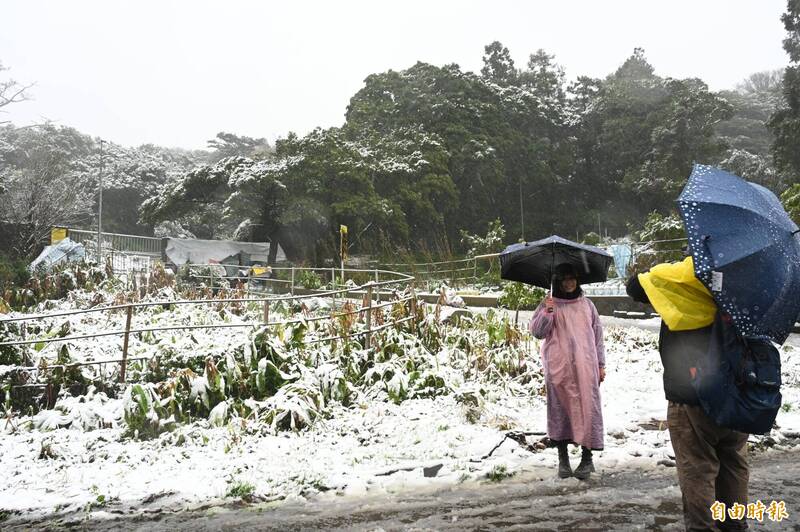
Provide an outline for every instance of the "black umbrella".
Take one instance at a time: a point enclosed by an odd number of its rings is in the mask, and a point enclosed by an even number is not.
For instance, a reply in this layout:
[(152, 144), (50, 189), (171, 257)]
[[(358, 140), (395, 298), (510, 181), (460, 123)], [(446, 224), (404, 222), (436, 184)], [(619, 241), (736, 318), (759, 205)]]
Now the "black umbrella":
[(545, 288), (551, 288), (553, 273), (557, 264), (566, 263), (573, 265), (578, 273), (580, 283), (585, 284), (606, 281), (608, 270), (613, 260), (612, 256), (604, 250), (593, 246), (577, 243), (555, 235), (538, 241), (510, 245), (500, 254), (501, 272), (501, 279), (517, 281)]

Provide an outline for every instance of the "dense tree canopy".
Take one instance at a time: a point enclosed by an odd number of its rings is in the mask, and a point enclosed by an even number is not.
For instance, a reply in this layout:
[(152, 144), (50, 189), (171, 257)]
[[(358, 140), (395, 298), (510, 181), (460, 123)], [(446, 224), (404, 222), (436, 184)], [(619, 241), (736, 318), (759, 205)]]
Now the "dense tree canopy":
[[(342, 127), (315, 130), (304, 136), (290, 134), (271, 145), (266, 140), (222, 132), (209, 142), (207, 152), (184, 152), (149, 146), (127, 148), (105, 143), (102, 160), (109, 217), (103, 225), (113, 231), (151, 234), (156, 223), (175, 222), (198, 237), (278, 241), (292, 258), (318, 261), (334, 252), (339, 224), (350, 227), (352, 252), (387, 253), (402, 249), (443, 254), (466, 251), (461, 232), (480, 233), (491, 223), (501, 223), (507, 230), (506, 241), (538, 238), (553, 233), (572, 235), (606, 231), (619, 236), (641, 226), (652, 211), (668, 215), (695, 162), (718, 164), (781, 193), (794, 183), (790, 151), (780, 146), (793, 146), (791, 66), (780, 91), (777, 72), (755, 73), (734, 90), (714, 94), (701, 79), (662, 78), (638, 47), (615, 71), (601, 79), (580, 76), (569, 84), (555, 57), (542, 49), (530, 54), (524, 67), (517, 67), (509, 50), (498, 41), (485, 46), (480, 73), (465, 72), (456, 64), (438, 66), (420, 62), (404, 70), (371, 74), (350, 100)], [(101, 160), (97, 141), (74, 132), (81, 140), (68, 158), (86, 191), (94, 190)], [(795, 23), (791, 0), (786, 29)], [(0, 142), (17, 143), (5, 133)], [(779, 109), (766, 129), (764, 122)], [(771, 147), (779, 164), (772, 164)]]
[(789, 56), (790, 64), (785, 70), (783, 78), (783, 100), (781, 108), (771, 116), (769, 126), (775, 135), (775, 141), (773, 145), (773, 153), (778, 169), (788, 173), (795, 178), (800, 174), (800, 0), (787, 0), (787, 12), (781, 17), (788, 34), (782, 43)]
[[(498, 218), (508, 230), (509, 240), (540, 237), (555, 231), (565, 234), (584, 233), (600, 225), (616, 233), (627, 232), (629, 224), (638, 225), (652, 211), (668, 212), (695, 162), (719, 163), (729, 151), (726, 137), (717, 130), (734, 117), (735, 105), (709, 90), (701, 80), (660, 78), (639, 48), (605, 79), (580, 78), (567, 87), (564, 71), (544, 49), (531, 54), (525, 68), (517, 69), (508, 49), (496, 41), (486, 47), (480, 74), (462, 71), (457, 65), (436, 66), (420, 62), (405, 70), (371, 74), (350, 101), (344, 126), (281, 139), (258, 163), (252, 155), (234, 167), (248, 166), (245, 180), (224, 159), (188, 174), (145, 210), (151, 222), (182, 214), (218, 216), (216, 234), (234, 234), (234, 227), (253, 227), (250, 237), (278, 239), (284, 248), (311, 260), (323, 249), (330, 253), (339, 224), (349, 225), (356, 249), (375, 252), (399, 246), (414, 250), (461, 251), (461, 230), (476, 233)], [(754, 80), (753, 92), (763, 89)]]

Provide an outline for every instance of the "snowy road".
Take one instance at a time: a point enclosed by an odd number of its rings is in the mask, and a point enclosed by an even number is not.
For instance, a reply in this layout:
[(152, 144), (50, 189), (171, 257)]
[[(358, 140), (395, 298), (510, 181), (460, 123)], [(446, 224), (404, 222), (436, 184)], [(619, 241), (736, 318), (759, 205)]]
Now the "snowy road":
[[(81, 515), (15, 526), (11, 530), (35, 527), (130, 531), (187, 529), (197, 531), (226, 530), (554, 530), (682, 530), (680, 499), (673, 467), (656, 470), (604, 470), (587, 482), (555, 479), (552, 469), (530, 470), (499, 483), (469, 482), (450, 488), (369, 498), (329, 498), (307, 503), (284, 504), (278, 507), (261, 504), (174, 513), (149, 513), (125, 516), (109, 514), (107, 520), (84, 522)], [(765, 452), (752, 457), (751, 500), (761, 500), (767, 506), (772, 500), (785, 501), (789, 518), (779, 523), (772, 521), (765, 513), (763, 523), (751, 522), (751, 527), (758, 530), (799, 530), (800, 524), (800, 452)]]

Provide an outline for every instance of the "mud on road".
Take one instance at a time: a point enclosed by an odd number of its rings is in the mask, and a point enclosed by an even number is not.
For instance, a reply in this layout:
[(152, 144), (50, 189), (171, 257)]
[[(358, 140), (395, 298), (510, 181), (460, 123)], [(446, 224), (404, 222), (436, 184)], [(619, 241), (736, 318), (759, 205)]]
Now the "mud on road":
[[(408, 530), (649, 530), (657, 531), (683, 530), (680, 495), (674, 468), (661, 467), (655, 470), (601, 470), (585, 483), (574, 479), (558, 480), (551, 469), (530, 470), (500, 482), (469, 482), (445, 488), (368, 497), (325, 497), (319, 500), (300, 503), (260, 504), (216, 507), (174, 512), (135, 512), (119, 515), (75, 515), (27, 520), (21, 515), (5, 523), (5, 530), (85, 530), (112, 531), (191, 530), (195, 531), (240, 530), (288, 531), (297, 530), (339, 530), (343, 531)], [(780, 523), (771, 521), (765, 513), (763, 524), (751, 520), (749, 524), (753, 530), (800, 530), (800, 451), (771, 451), (752, 455), (751, 460), (750, 500), (760, 499), (766, 506), (773, 500), (785, 502), (789, 517)]]

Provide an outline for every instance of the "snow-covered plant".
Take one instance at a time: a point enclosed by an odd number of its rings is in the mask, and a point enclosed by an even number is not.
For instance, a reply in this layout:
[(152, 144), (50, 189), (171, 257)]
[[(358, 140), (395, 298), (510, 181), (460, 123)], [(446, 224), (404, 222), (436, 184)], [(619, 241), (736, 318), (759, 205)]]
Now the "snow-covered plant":
[(152, 384), (135, 384), (128, 387), (123, 396), (123, 405), (124, 419), (127, 426), (127, 434), (138, 439), (151, 439), (163, 432), (174, 428), (175, 420), (173, 416), (168, 415), (155, 388)]
[(793, 185), (781, 194), (781, 200), (787, 212), (793, 220), (796, 223), (800, 224), (800, 183)]
[(376, 362), (372, 367), (368, 369), (364, 376), (365, 384), (374, 386), (379, 384), (379, 389), (386, 392), (388, 398), (396, 403), (399, 403), (408, 398), (410, 376), (404, 360), (394, 358), (386, 361)]
[(643, 229), (638, 232), (638, 238), (645, 243), (634, 248), (636, 252), (633, 261), (633, 272), (641, 272), (660, 262), (667, 262), (680, 260), (684, 257), (681, 249), (686, 245), (683, 224), (677, 213), (672, 213), (666, 216), (654, 211), (648, 217)]
[(66, 393), (62, 393), (51, 410), (42, 410), (33, 417), (33, 426), (41, 430), (53, 430), (57, 428), (66, 427), (85, 431), (116, 426), (121, 416), (115, 407), (115, 403), (111, 402), (106, 394), (102, 392), (98, 392), (94, 386), (90, 386), (84, 395), (74, 397)]
[(352, 403), (353, 399), (358, 393), (354, 385), (348, 382), (342, 369), (335, 363), (328, 362), (317, 366), (315, 370), (315, 374), (318, 380), (320, 390), (327, 402), (333, 402), (334, 401), (346, 406)]
[(433, 368), (424, 368), (426, 369), (413, 371), (409, 375), (410, 398), (415, 398), (434, 397), (448, 394), (451, 390), (447, 384), (445, 378)]
[(208, 417), (208, 420), (211, 425), (216, 427), (223, 426), (227, 420), (229, 414), (230, 402), (228, 401), (222, 401), (213, 408), (211, 410)]
[(461, 233), (461, 242), (467, 249), (467, 256), (474, 256), (493, 253), (501, 248), (506, 233), (505, 229), (499, 219), (497, 219), (489, 223), (487, 232), (485, 236), (474, 235), (462, 230)]
[(313, 373), (307, 372), (302, 379), (284, 386), (268, 401), (269, 405), (261, 420), (271, 425), (275, 429), (282, 429), (299, 430), (309, 425), (320, 416), (325, 405), (324, 396)]
[[(328, 405), (350, 406), (369, 398), (399, 403), (405, 400), (451, 394), (469, 384), (503, 393), (536, 395), (541, 389), (540, 369), (526, 353), (525, 336), (509, 320), (494, 312), (445, 324), (423, 306), (406, 301), (393, 303), (385, 316), (386, 322), (414, 318), (406, 323), (371, 333), (370, 349), (362, 341), (365, 321), (359, 312), (321, 322), (305, 321), (305, 317), (330, 316), (331, 307), (311, 304), (300, 310), (304, 320), (297, 324), (262, 326), (242, 342), (222, 347), (204, 331), (185, 333), (142, 333), (132, 346), (133, 352), (153, 354), (151, 360), (132, 362), (126, 378), (139, 381), (125, 389), (115, 420), (122, 420), (127, 434), (141, 439), (152, 438), (180, 423), (223, 425), (236, 418), (247, 419), (261, 430), (300, 430), (335, 410)], [(72, 366), (72, 345), (32, 348), (33, 363), (59, 363), (66, 367), (41, 369), (50, 382), (77, 395), (98, 380), (98, 366)], [(111, 417), (94, 405), (99, 399), (71, 397), (64, 391), (58, 408), (36, 420), (41, 429), (66, 426), (87, 429), (111, 424)], [(148, 327), (171, 322), (204, 324), (228, 323), (234, 320), (227, 308), (219, 311), (213, 304), (191, 308), (165, 304), (137, 310), (137, 324)], [(289, 305), (277, 303), (270, 305), (270, 321), (296, 316)], [(168, 286), (145, 296), (145, 300), (162, 301), (183, 297)], [(50, 336), (70, 334), (77, 321), (49, 323)], [(262, 305), (242, 306), (242, 321), (255, 321), (264, 315)], [(317, 342), (321, 338), (346, 333), (350, 338), (344, 342)], [(69, 305), (89, 304), (89, 296), (75, 296)], [(122, 321), (125, 314), (116, 313), (110, 319)], [(110, 302), (116, 292), (103, 292)], [(116, 389), (112, 384), (107, 390), (110, 397)], [(200, 297), (219, 297), (210, 291)], [(357, 311), (356, 306), (344, 306), (348, 310)], [(380, 323), (373, 314), (373, 325)]]
[[(22, 346), (0, 346), (0, 365), (23, 365), (25, 357), (26, 349)], [(21, 330), (21, 326), (14, 322), (0, 323), (0, 342), (4, 342), (13, 341), (20, 337)]]

